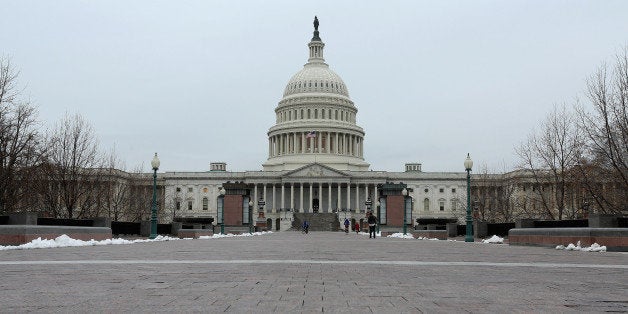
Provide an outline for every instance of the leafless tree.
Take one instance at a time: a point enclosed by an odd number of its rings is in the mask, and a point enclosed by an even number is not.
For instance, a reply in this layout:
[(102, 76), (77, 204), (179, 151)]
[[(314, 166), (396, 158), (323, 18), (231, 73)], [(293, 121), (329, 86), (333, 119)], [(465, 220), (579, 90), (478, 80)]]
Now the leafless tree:
[[(587, 80), (587, 95), (593, 110), (588, 110), (583, 106), (578, 106), (577, 111), (580, 125), (587, 139), (587, 147), (590, 154), (581, 168), (589, 194), (601, 212), (613, 213), (623, 211), (628, 211), (628, 62), (628, 47), (625, 47), (622, 52), (616, 55), (615, 62), (610, 68), (605, 64), (600, 67), (597, 72)], [(608, 193), (610, 189), (614, 193)]]
[(583, 153), (583, 137), (576, 123), (575, 116), (563, 106), (559, 108), (555, 106), (553, 110), (542, 124), (537, 132), (530, 135), (527, 140), (518, 147), (516, 151), (521, 161), (520, 169), (526, 170), (530, 172), (534, 181), (533, 189), (542, 209), (541, 216), (536, 218), (563, 219), (567, 191), (569, 184), (569, 170), (578, 165)]
[(48, 151), (47, 156), (49, 164), (47, 178), (50, 183), (58, 186), (60, 200), (65, 212), (63, 216), (70, 218), (83, 218), (90, 205), (93, 197), (93, 190), (99, 179), (98, 175), (103, 163), (98, 148), (98, 142), (91, 124), (79, 114), (66, 114), (52, 132), (47, 142)]
[(512, 222), (515, 218), (519, 218), (515, 208), (514, 194), (518, 185), (518, 177), (504, 171), (498, 172), (489, 170), (485, 164), (474, 177), (474, 182), (472, 190), (473, 210), (477, 210), (477, 218), (483, 221), (496, 222)]
[(18, 211), (26, 209), (33, 210), (30, 195), (32, 193), (30, 181), (32, 178), (31, 173), (36, 165), (41, 162), (41, 149), (38, 131), (37, 110), (27, 102), (19, 99), (19, 93), (16, 86), (18, 73), (14, 72), (9, 61), (0, 57), (0, 212), (7, 212)]

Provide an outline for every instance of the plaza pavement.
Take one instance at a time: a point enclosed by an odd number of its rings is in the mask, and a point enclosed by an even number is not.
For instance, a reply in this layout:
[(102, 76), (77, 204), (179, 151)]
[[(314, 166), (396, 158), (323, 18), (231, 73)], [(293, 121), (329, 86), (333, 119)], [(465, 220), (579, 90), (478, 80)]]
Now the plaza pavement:
[(617, 252), (599, 253), (557, 250), (546, 248), (473, 243), (385, 238), (370, 239), (363, 235), (326, 232), (312, 232), (307, 235), (296, 232), (279, 232), (260, 236), (68, 248), (0, 251), (0, 313), (29, 312), (156, 312), (261, 313), (278, 312), (301, 313), (432, 313), (583, 312), (628, 311), (628, 254)]

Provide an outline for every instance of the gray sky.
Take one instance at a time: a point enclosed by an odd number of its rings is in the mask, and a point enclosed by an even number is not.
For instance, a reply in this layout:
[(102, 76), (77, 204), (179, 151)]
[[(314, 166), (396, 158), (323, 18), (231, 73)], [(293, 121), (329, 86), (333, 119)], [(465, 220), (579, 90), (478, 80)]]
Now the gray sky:
[(226, 161), (231, 171), (259, 170), (267, 157), (267, 131), (275, 122), (274, 110), (289, 79), (307, 62), (307, 44), (312, 36), (312, 17), (318, 14), (327, 63), (343, 78), (358, 109), (357, 123), (365, 129), (365, 158), (373, 170), (402, 171), (405, 162), (422, 162), (424, 171), (464, 171), (463, 162), (468, 151), (477, 165), (485, 164), (494, 170), (513, 167), (517, 160), (513, 149), (537, 126), (554, 104), (571, 103), (583, 93), (586, 78), (628, 43), (628, 1), (206, 1), (0, 1), (0, 55), (8, 56), (19, 70), (26, 97), (39, 107), (41, 122), (50, 127), (67, 112), (79, 112), (94, 124), (104, 150), (114, 146), (128, 169), (141, 165), (148, 172), (153, 152), (159, 152), (162, 171), (208, 171), (210, 161)]

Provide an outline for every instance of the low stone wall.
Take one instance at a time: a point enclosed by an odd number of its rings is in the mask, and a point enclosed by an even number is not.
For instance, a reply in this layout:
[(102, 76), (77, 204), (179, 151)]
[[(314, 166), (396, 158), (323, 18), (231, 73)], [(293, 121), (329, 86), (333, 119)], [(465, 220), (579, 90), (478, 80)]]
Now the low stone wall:
[(179, 229), (177, 235), (180, 238), (198, 238), (201, 236), (211, 236), (214, 234), (212, 229)]
[(576, 244), (579, 240), (582, 246), (589, 246), (594, 243), (607, 247), (607, 251), (628, 251), (628, 228), (523, 228), (519, 229), (510, 229), (508, 237), (508, 241), (510, 245), (523, 245), (544, 246), (553, 247), (559, 245), (567, 245), (570, 243)]
[(31, 242), (33, 240), (39, 238), (52, 240), (64, 234), (74, 239), (88, 241), (93, 239), (98, 241), (112, 238), (112, 233), (111, 228), (105, 227), (84, 227), (62, 226), (50, 226), (28, 225), (4, 225), (0, 227), (0, 245), (19, 245)]

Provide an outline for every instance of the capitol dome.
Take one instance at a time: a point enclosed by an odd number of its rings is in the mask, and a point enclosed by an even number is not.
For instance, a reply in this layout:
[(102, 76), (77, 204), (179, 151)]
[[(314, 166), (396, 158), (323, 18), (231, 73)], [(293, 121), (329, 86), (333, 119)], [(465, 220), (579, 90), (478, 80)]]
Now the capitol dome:
[(291, 78), (286, 87), (283, 95), (284, 97), (295, 94), (302, 93), (312, 93), (317, 92), (338, 94), (349, 97), (348, 91), (344, 82), (335, 72), (331, 70), (326, 63), (307, 63), (302, 70), (298, 72)]
[(344, 81), (335, 72), (330, 69), (323, 56), (324, 44), (319, 36), (318, 19), (315, 18), (313, 39), (308, 43), (309, 53), (308, 61), (301, 70), (292, 76), (284, 90), (283, 96), (275, 109), (276, 123), (268, 130), (268, 159), (263, 165), (264, 171), (291, 171), (315, 163), (328, 166), (337, 170), (368, 171), (369, 164), (364, 161), (363, 154), (364, 131), (356, 122), (357, 109), (351, 99)]

